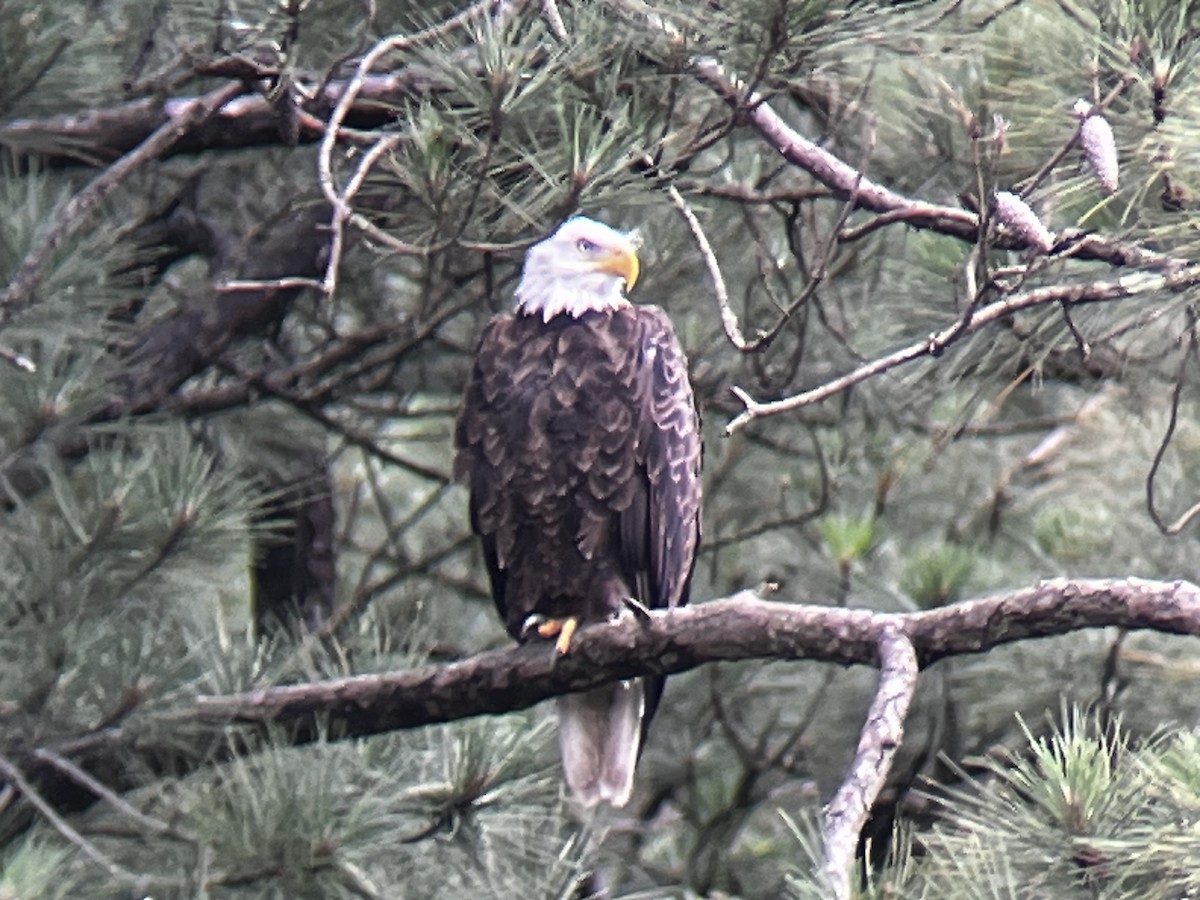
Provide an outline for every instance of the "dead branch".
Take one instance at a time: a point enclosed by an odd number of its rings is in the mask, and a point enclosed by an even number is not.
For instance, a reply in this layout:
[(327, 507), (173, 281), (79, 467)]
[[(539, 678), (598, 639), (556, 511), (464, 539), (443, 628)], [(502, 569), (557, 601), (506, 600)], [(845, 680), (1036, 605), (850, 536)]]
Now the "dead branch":
[(631, 618), (581, 629), (566, 657), (557, 657), (549, 646), (529, 645), (487, 652), (447, 665), (270, 688), (234, 695), (205, 697), (173, 716), (188, 721), (299, 724), (323, 716), (337, 722), (340, 735), (359, 736), (529, 707), (550, 697), (648, 673), (673, 674), (713, 662), (758, 659), (804, 659), (848, 665), (880, 666), (879, 641), (887, 628), (910, 640), (921, 669), (947, 657), (978, 653), (1015, 641), (1065, 634), (1079, 629), (1112, 626), (1200, 636), (1200, 587), (1185, 581), (1161, 582), (1131, 578), (1115, 580), (1049, 580), (1023, 590), (917, 613), (883, 613), (763, 600), (749, 591), (692, 607), (652, 613), (645, 622)]
[(732, 389), (746, 409), (726, 425), (726, 434), (734, 433), (756, 418), (796, 409), (824, 400), (861, 382), (921, 357), (938, 355), (954, 342), (1016, 312), (1052, 303), (1075, 304), (1112, 301), (1138, 296), (1155, 296), (1160, 292), (1189, 287), (1200, 282), (1200, 266), (1192, 265), (1168, 274), (1147, 273), (1127, 276), (1114, 281), (1056, 284), (1005, 297), (976, 310), (969, 321), (957, 320), (945, 329), (900, 349), (867, 362), (850, 372), (804, 392), (772, 402), (759, 402), (738, 387)]
[[(54, 446), (61, 458), (79, 458), (89, 451), (83, 425), (97, 424), (159, 410), (185, 381), (208, 369), (237, 339), (261, 332), (282, 319), (309, 280), (322, 271), (329, 236), (323, 227), (330, 213), (324, 203), (300, 209), (255, 246), (254, 254), (237, 263), (238, 280), (262, 283), (264, 287), (233, 292), (200, 291), (176, 312), (153, 322), (122, 361), (122, 369), (112, 376), (113, 389), (89, 409), (73, 411), (51, 424), (39, 439)], [(33, 461), (38, 448), (31, 446), (10, 454), (0, 467), (9, 489), (25, 496), (37, 490), (43, 482), (40, 468)], [(171, 401), (186, 406), (186, 401)]]
[(917, 670), (949, 657), (979, 653), (1013, 642), (1108, 626), (1200, 636), (1200, 586), (1182, 581), (1127, 580), (1052, 580), (1009, 593), (915, 613), (885, 613), (763, 600), (750, 591), (703, 604), (580, 629), (567, 656), (559, 656), (545, 643), (491, 651), (451, 664), (262, 689), (238, 695), (202, 697), (174, 711), (136, 712), (118, 724), (19, 753), (0, 773), (22, 793), (34, 783), (51, 796), (62, 787), (77, 789), (78, 773), (62, 771), (61, 759), (73, 760), (81, 769), (110, 770), (131, 754), (153, 756), (177, 740), (173, 732), (211, 725), (215, 734), (231, 723), (256, 729), (271, 724), (297, 744), (319, 739), (344, 739), (525, 708), (550, 697), (648, 673), (677, 673), (711, 662), (756, 659), (801, 659), (881, 668), (880, 682), (850, 774), (826, 814), (826, 868), (844, 878), (850, 856), (845, 856), (888, 773)]
[(388, 55), (409, 49), (425, 41), (464, 27), (474, 20), (487, 14), (493, 5), (491, 0), (478, 0), (466, 9), (414, 35), (393, 35), (381, 39), (359, 60), (354, 75), (345, 85), (325, 125), (318, 153), (318, 180), (324, 194), (332, 209), (330, 255), (322, 287), (327, 295), (333, 293), (344, 240), (345, 225), (349, 222), (372, 239), (398, 253), (405, 255), (423, 255), (435, 248), (420, 247), (401, 241), (352, 210), (350, 202), (378, 159), (393, 149), (401, 138), (397, 135), (385, 136), (379, 139), (360, 161), (355, 172), (343, 190), (339, 190), (334, 173), (333, 155), (340, 131), (373, 68)]
[(880, 631), (878, 647), (881, 667), (879, 684), (862, 730), (854, 759), (849, 772), (825, 810), (823, 831), (825, 854), (821, 870), (836, 900), (847, 900), (851, 895), (851, 877), (860, 833), (870, 814), (875, 800), (887, 780), (895, 754), (902, 740), (904, 721), (916, 688), (918, 667), (913, 645), (896, 627), (888, 625)]
[(152, 885), (183, 887), (177, 880), (147, 876), (135, 873), (112, 860), (95, 845), (69, 824), (40, 793), (13, 762), (0, 755), (0, 773), (50, 824), (65, 840), (74, 845), (91, 861), (107, 871), (110, 878), (120, 883), (132, 885), (140, 894)]
[[(15, 119), (0, 126), (0, 144), (11, 151), (19, 164), (55, 167), (104, 165), (143, 143), (163, 122), (197, 99), (183, 95), (164, 99), (159, 95), (69, 115)], [(244, 94), (220, 108), (163, 153), (163, 157), (209, 149), (241, 149), (282, 144), (279, 108), (263, 95)], [(408, 97), (421, 96), (444, 87), (434, 72), (427, 67), (414, 63), (365, 77), (352, 107), (346, 114), (347, 125), (339, 130), (339, 138), (360, 144), (373, 144), (378, 138), (372, 129), (395, 121), (389, 109), (396, 101)], [(324, 135), (324, 120), (348, 86), (345, 79), (323, 79), (314, 76), (300, 81), (301, 94), (313, 96), (299, 109), (299, 142), (312, 143)]]

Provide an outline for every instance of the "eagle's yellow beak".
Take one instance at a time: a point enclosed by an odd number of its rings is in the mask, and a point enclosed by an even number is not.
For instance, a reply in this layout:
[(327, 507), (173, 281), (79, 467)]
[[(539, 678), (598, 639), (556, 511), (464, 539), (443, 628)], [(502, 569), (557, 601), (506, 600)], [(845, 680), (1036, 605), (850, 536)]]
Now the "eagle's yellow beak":
[(627, 292), (633, 288), (638, 278), (640, 270), (640, 265), (636, 250), (632, 243), (624, 243), (607, 249), (597, 262), (597, 269), (623, 277)]

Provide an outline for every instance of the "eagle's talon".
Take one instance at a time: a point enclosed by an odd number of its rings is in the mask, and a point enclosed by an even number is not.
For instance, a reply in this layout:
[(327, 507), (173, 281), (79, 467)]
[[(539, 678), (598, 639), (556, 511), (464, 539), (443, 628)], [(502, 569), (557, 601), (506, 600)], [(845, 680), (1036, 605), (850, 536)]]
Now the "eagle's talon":
[(633, 613), (638, 620), (643, 623), (648, 623), (651, 619), (651, 612), (648, 607), (635, 597), (630, 596), (622, 599), (626, 608)]
[(523, 641), (529, 638), (531, 633), (536, 631), (540, 636), (542, 633), (542, 629), (548, 621), (546, 617), (539, 613), (532, 613), (523, 621), (520, 633), (520, 640)]

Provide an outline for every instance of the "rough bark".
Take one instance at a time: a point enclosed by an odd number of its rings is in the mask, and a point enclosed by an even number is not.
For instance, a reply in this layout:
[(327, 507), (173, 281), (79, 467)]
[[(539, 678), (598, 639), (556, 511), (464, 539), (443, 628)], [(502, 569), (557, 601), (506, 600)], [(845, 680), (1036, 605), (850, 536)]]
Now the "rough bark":
[(755, 659), (805, 659), (844, 665), (879, 666), (878, 644), (885, 629), (894, 628), (911, 642), (922, 669), (946, 657), (977, 653), (1020, 640), (1059, 635), (1085, 628), (1114, 626), (1200, 636), (1200, 588), (1190, 583), (1125, 580), (1054, 580), (1020, 591), (916, 613), (890, 614), (765, 600), (746, 593), (685, 608), (652, 613), (646, 622), (633, 617), (579, 631), (566, 657), (556, 657), (551, 646), (538, 644), (486, 652), (459, 662), (398, 672), (271, 688), (238, 695), (201, 698), (194, 708), (179, 713), (184, 719), (293, 725), (321, 716), (336, 722), (342, 735), (358, 736), (528, 707), (553, 696), (643, 674), (675, 674), (710, 662)]
[[(84, 783), (47, 759), (65, 759), (120, 791), (132, 758), (153, 770), (184, 771), (198, 764), (197, 748), (208, 747), (210, 762), (257, 744), (266, 725), (298, 744), (318, 739), (344, 739), (524, 708), (550, 697), (641, 674), (681, 672), (710, 662), (758, 659), (802, 659), (882, 668), (879, 687), (837, 806), (830, 804), (826, 820), (827, 867), (846, 883), (847, 849), (888, 775), (918, 667), (923, 668), (949, 657), (978, 653), (1012, 642), (1107, 626), (1200, 636), (1200, 587), (1185, 581), (1161, 582), (1130, 578), (1117, 580), (1053, 580), (1014, 592), (917, 613), (892, 614), (764, 600), (749, 592), (693, 606), (581, 629), (567, 655), (560, 658), (547, 643), (486, 652), (452, 664), (269, 688), (238, 695), (205, 697), (167, 712), (132, 709), (120, 723), (79, 737), (2, 749), (55, 805), (82, 809), (95, 798)], [(227, 738), (226, 725), (239, 725), (240, 738)]]

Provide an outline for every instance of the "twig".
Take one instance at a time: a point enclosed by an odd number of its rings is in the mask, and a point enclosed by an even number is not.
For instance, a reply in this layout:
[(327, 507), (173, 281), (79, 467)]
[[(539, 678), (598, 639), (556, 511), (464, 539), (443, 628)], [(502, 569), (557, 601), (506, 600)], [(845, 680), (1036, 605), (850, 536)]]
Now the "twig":
[(681, 181), (677, 183), (689, 194), (734, 201), (746, 205), (761, 205), (781, 203), (796, 203), (822, 199), (829, 199), (833, 196), (831, 191), (824, 187), (790, 187), (759, 190), (743, 184), (710, 183), (702, 181)]
[(230, 280), (219, 283), (215, 286), (215, 290), (220, 293), (232, 293), (312, 288), (323, 289), (323, 282), (319, 279), (300, 277), (281, 277), (281, 278), (261, 280)]
[(837, 218), (828, 235), (816, 250), (815, 265), (811, 267), (808, 282), (800, 293), (782, 312), (774, 326), (759, 333), (754, 343), (755, 348), (770, 344), (801, 307), (812, 300), (828, 276), (835, 245), (840, 239), (841, 230), (857, 206), (858, 189), (865, 176), (866, 164), (875, 147), (874, 122), (870, 121), (868, 126), (862, 159), (857, 170), (858, 176), (850, 195), (844, 201)]
[(881, 629), (879, 636), (880, 678), (849, 772), (825, 810), (823, 831), (825, 855), (821, 871), (836, 900), (846, 900), (850, 897), (854, 861), (860, 834), (874, 803), (888, 776), (896, 752), (902, 740), (904, 721), (916, 688), (918, 666), (914, 646), (896, 627), (888, 625)]
[(161, 155), (196, 126), (244, 90), (240, 82), (224, 86), (186, 104), (169, 114), (168, 120), (136, 147), (116, 161), (68, 201), (54, 225), (42, 235), (26, 255), (0, 299), (0, 329), (6, 327), (17, 313), (28, 305), (44, 276), (46, 266), (53, 255), (82, 224), (85, 218), (137, 168)]
[(0, 344), (0, 359), (28, 373), (36, 373), (37, 367), (35, 363), (27, 357), (12, 349), (4, 345)]
[(730, 388), (746, 408), (728, 423), (724, 432), (732, 435), (754, 419), (800, 408), (823, 400), (893, 368), (925, 356), (941, 353), (949, 343), (1015, 312), (1051, 303), (1069, 303), (1105, 302), (1200, 284), (1200, 266), (1193, 266), (1168, 274), (1141, 273), (1116, 280), (1047, 286), (998, 300), (976, 310), (967, 324), (960, 320), (927, 338), (870, 361), (848, 373), (807, 391), (772, 402), (759, 402), (739, 387)]
[(336, 286), (336, 277), (340, 264), (344, 242), (344, 223), (353, 214), (349, 203), (357, 194), (374, 164), (382, 156), (393, 149), (400, 141), (400, 135), (392, 134), (379, 139), (362, 157), (353, 174), (335, 203), (329, 259), (321, 286), (326, 295), (332, 295)]
[(16, 790), (20, 792), (64, 838), (79, 849), (91, 860), (106, 870), (113, 879), (140, 886), (146, 886), (152, 881), (160, 883), (160, 879), (134, 873), (111, 859), (63, 819), (29, 782), (24, 776), (18, 767), (4, 756), (0, 756), (0, 772)]
[(170, 824), (141, 812), (87, 772), (60, 754), (46, 748), (38, 748), (32, 752), (35, 757), (51, 765), (108, 803), (131, 820), (153, 832), (177, 837), (195, 844), (196, 839), (183, 834)]
[(1177, 425), (1179, 408), (1182, 397), (1186, 371), (1189, 361), (1198, 353), (1195, 315), (1193, 315), (1183, 339), (1184, 346), (1172, 395), (1168, 424), (1154, 456), (1153, 461), (1146, 477), (1145, 489), (1148, 514), (1161, 533), (1168, 536), (1178, 534), (1200, 511), (1200, 503), (1195, 504), (1187, 510), (1173, 523), (1167, 524), (1156, 509), (1155, 494), (1155, 486), (1157, 475), (1173, 437)]
[(377, 241), (400, 253), (408, 255), (425, 255), (437, 248), (417, 246), (400, 241), (375, 226), (364, 217), (353, 213), (349, 201), (364, 178), (371, 164), (399, 140), (398, 136), (384, 138), (372, 148), (345, 190), (339, 191), (333, 174), (333, 152), (345, 119), (376, 64), (386, 55), (463, 27), (473, 19), (486, 14), (495, 4), (495, 0), (479, 0), (466, 9), (447, 19), (411, 35), (393, 35), (380, 40), (360, 60), (351, 79), (345, 86), (325, 127), (318, 153), (318, 179), (325, 196), (334, 209), (330, 227), (333, 234), (329, 262), (323, 284), (329, 294), (334, 285), (344, 239), (343, 234), (346, 223), (350, 222)]
[(555, 0), (541, 0), (541, 6), (542, 16), (551, 32), (559, 42), (566, 43), (569, 39), (569, 35)]
[(439, 484), (446, 484), (451, 480), (448, 474), (440, 469), (406, 457), (385, 448), (368, 432), (340, 420), (324, 408), (323, 404), (297, 396), (283, 386), (262, 377), (258, 377), (239, 371), (235, 366), (223, 365), (239, 378), (286, 403), (296, 410), (335, 433), (348, 443), (364, 450), (384, 461)]
[(668, 185), (666, 190), (670, 199), (687, 223), (706, 266), (720, 313), (722, 325), (729, 340), (738, 350), (745, 352), (752, 348), (742, 334), (736, 315), (731, 308), (727, 287), (714, 252), (701, 224), (689, 205), (674, 185)]

